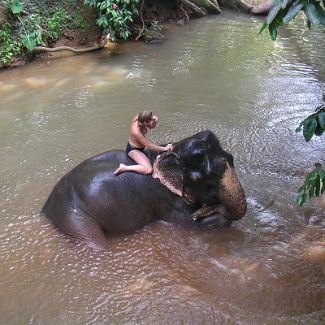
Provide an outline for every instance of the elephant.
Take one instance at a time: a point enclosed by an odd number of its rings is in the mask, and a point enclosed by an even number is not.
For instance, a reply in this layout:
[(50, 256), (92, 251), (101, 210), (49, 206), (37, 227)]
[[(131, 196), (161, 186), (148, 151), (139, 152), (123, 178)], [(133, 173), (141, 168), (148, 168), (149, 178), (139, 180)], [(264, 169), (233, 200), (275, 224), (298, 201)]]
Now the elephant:
[(233, 221), (241, 219), (246, 213), (247, 205), (244, 191), (235, 171), (233, 156), (229, 153), (223, 150), (216, 135), (211, 130), (205, 130), (174, 143), (172, 151), (161, 153), (144, 150), (153, 165), (153, 175), (145, 175), (132, 172), (127, 172), (116, 175), (112, 174), (120, 163), (129, 164), (134, 164), (125, 151), (119, 150), (106, 151), (82, 162), (60, 179), (53, 189), (41, 211), (56, 227), (64, 233), (84, 242), (89, 246), (98, 249), (106, 248), (108, 235), (129, 234), (155, 221), (161, 220), (199, 227), (219, 226), (224, 227), (230, 226)]

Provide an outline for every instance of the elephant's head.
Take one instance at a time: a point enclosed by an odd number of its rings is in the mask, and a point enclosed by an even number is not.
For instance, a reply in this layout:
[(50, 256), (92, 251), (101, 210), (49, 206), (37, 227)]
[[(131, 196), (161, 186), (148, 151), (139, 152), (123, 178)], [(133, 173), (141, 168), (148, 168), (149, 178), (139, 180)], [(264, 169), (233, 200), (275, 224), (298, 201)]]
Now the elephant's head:
[(217, 138), (213, 132), (209, 131), (203, 131), (178, 142), (173, 145), (173, 151), (164, 153), (157, 157), (154, 167), (154, 172), (153, 176), (157, 178), (168, 188), (173, 192), (183, 197), (191, 205), (198, 208), (200, 218), (208, 216), (211, 212), (221, 214), (229, 221), (237, 220), (243, 217), (246, 212), (246, 203), (245, 194), (236, 174), (232, 155), (222, 149)]

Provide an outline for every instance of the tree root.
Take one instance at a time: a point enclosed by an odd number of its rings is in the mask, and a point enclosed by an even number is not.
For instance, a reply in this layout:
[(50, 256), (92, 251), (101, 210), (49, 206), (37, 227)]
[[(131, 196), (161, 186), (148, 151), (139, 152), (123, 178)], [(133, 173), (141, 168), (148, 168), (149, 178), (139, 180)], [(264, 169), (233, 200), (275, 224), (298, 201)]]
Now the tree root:
[(266, 0), (266, 1), (255, 6), (250, 5), (243, 0), (237, 0), (236, 3), (236, 7), (242, 12), (250, 14), (259, 15), (267, 15), (271, 8), (272, 8), (273, 0)]
[(197, 15), (202, 16), (204, 16), (208, 14), (207, 10), (196, 5), (196, 4), (189, 0), (181, 0), (179, 1), (185, 5), (185, 6), (194, 11)]
[(271, 9), (273, 4), (273, 0), (268, 0), (260, 4), (253, 7), (250, 12), (253, 14), (258, 15), (267, 15)]
[(180, 6), (179, 6), (181, 10), (184, 14), (186, 18), (186, 23), (188, 23), (190, 19), (189, 18), (189, 17), (186, 11), (183, 6), (183, 3), (180, 3)]
[(100, 49), (102, 46), (97, 45), (92, 47), (86, 48), (74, 48), (67, 46), (61, 46), (53, 48), (38, 46), (33, 49), (35, 51), (53, 52), (66, 51), (70, 51), (76, 53), (81, 53), (93, 51)]
[(143, 33), (145, 28), (145, 24), (143, 18), (143, 7), (145, 0), (142, 0), (140, 11), (140, 17), (142, 24), (142, 28), (139, 33), (137, 37), (135, 39), (136, 41), (141, 37)]
[(214, 8), (217, 13), (221, 13), (221, 10), (217, 1), (215, 0), (207, 0), (207, 1), (210, 5), (213, 9)]
[(250, 13), (252, 8), (254, 7), (250, 5), (243, 0), (237, 0), (236, 2), (236, 6), (239, 10), (240, 12), (249, 13)]
[(101, 42), (100, 40), (99, 44), (95, 44), (94, 46), (85, 48), (74, 48), (67, 46), (60, 46), (53, 48), (45, 47), (41, 46), (37, 46), (32, 50), (35, 51), (54, 52), (65, 51), (70, 51), (74, 53), (83, 53), (97, 50), (101, 49), (105, 47), (109, 39), (110, 35), (109, 34), (106, 36), (102, 37)]

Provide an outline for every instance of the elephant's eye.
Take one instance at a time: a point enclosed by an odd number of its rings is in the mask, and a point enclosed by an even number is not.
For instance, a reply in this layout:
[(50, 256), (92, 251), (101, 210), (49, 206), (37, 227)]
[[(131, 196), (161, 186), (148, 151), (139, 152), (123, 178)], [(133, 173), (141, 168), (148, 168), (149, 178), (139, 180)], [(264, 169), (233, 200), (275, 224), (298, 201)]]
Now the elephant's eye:
[(197, 164), (201, 164), (203, 162), (204, 158), (204, 153), (199, 151), (198, 152), (194, 152), (192, 156), (192, 163)]
[(198, 148), (194, 150), (193, 150), (192, 154), (193, 158), (202, 158), (204, 155), (204, 150), (202, 148)]

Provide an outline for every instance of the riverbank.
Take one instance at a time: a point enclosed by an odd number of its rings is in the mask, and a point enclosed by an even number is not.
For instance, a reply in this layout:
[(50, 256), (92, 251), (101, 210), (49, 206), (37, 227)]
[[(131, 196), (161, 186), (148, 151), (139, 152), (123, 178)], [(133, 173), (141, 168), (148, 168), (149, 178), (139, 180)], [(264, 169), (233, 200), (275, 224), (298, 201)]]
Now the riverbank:
[[(111, 41), (118, 42), (122, 39), (141, 40), (145, 42), (161, 42), (164, 38), (164, 23), (169, 22), (179, 25), (184, 25), (192, 19), (209, 14), (220, 14), (221, 10), (216, 0), (203, 1), (199, 0), (183, 0), (179, 2), (164, 0), (153, 0), (141, 1), (133, 0), (137, 5), (133, 12), (134, 14), (133, 21), (122, 31), (116, 32), (106, 26), (97, 26), (105, 24), (100, 22), (101, 12), (85, 5), (83, 0), (73, 1), (58, 0), (49, 2), (48, 0), (30, 0), (23, 2), (7, 0), (2, 0), (0, 7), (0, 70), (20, 66), (37, 58), (42, 57), (53, 56), (53, 52), (68, 51), (78, 53), (95, 50), (107, 46), (112, 46)], [(249, 13), (259, 14), (265, 9), (257, 9), (241, 0), (232, 1), (226, 0), (219, 1), (221, 6)], [(116, 0), (113, 4), (111, 12), (122, 17), (130, 1), (121, 5), (122, 1)], [(122, 7), (120, 11), (118, 5)]]

